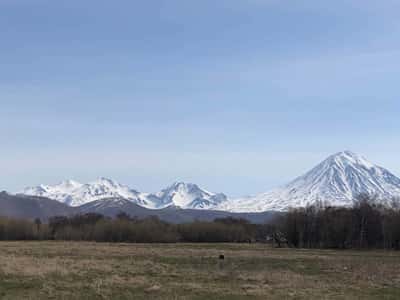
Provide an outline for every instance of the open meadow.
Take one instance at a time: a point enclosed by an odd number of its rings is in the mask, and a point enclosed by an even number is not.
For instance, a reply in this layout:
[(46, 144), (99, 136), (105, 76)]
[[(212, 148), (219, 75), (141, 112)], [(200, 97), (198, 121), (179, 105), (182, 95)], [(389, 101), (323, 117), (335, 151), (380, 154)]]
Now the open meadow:
[[(0, 299), (245, 299), (400, 299), (400, 252), (368, 251), (363, 252), (353, 251), (273, 249), (269, 246), (258, 244), (108, 244), (81, 242), (0, 242)], [(224, 260), (218, 259), (221, 254), (225, 256)]]

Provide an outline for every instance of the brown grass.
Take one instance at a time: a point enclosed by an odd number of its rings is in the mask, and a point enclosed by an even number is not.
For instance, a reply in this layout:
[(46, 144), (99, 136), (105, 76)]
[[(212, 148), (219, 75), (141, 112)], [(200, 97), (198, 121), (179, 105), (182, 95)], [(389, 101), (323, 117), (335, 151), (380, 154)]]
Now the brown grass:
[[(278, 249), (272, 249), (264, 245), (216, 244), (176, 244), (160, 245), (138, 244), (111, 244), (52, 242), (1, 242), (0, 247), (0, 299), (244, 299), (400, 299), (400, 253), (379, 251), (337, 251)], [(225, 261), (218, 260), (218, 255), (224, 253)]]

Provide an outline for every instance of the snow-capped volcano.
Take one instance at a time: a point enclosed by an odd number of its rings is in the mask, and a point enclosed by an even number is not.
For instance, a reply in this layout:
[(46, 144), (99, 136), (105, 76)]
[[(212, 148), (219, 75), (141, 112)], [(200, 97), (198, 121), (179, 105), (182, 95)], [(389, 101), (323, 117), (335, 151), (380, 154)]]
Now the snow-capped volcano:
[(158, 193), (141, 193), (127, 186), (106, 178), (100, 178), (98, 180), (85, 184), (70, 180), (52, 186), (46, 185), (42, 185), (26, 188), (21, 194), (32, 196), (38, 196), (53, 199), (71, 206), (79, 206), (94, 201), (105, 199), (125, 199), (144, 207), (151, 209), (157, 209), (174, 206), (191, 209), (210, 209), (216, 207), (228, 198), (222, 194), (214, 194), (200, 188), (195, 184), (179, 182), (174, 184)]
[(221, 209), (240, 212), (249, 211), (253, 212), (273, 210), (284, 211), (291, 207), (304, 207), (309, 204), (312, 204), (319, 200), (330, 203), (335, 206), (349, 206), (358, 195), (363, 194), (367, 194), (376, 196), (380, 199), (387, 200), (400, 196), (400, 179), (395, 176), (387, 170), (383, 168), (373, 164), (364, 158), (350, 151), (345, 151), (333, 155), (329, 157), (310, 171), (286, 185), (266, 193), (251, 197), (232, 200), (221, 205)]

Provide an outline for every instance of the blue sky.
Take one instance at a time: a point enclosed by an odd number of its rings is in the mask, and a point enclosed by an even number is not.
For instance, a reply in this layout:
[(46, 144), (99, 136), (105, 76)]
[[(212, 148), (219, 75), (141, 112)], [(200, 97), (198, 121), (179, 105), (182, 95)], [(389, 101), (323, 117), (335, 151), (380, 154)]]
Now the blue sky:
[(400, 1), (349, 1), (230, 0), (106, 1), (0, 0), (0, 134), (2, 140), (0, 148), (0, 188), (14, 192), (28, 185), (57, 182), (69, 178), (87, 182), (101, 176), (110, 177), (143, 191), (156, 191), (177, 180), (195, 182), (213, 191), (222, 191), (232, 196), (258, 193), (287, 182), (310, 168), (330, 154), (347, 149), (357, 152), (400, 175), (400, 117), (399, 81), (400, 75)]

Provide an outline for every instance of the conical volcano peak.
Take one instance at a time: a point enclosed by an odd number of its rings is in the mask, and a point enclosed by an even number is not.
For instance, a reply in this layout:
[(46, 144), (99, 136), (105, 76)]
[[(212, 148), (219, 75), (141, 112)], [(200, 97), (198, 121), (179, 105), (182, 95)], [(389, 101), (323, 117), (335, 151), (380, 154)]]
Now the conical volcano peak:
[(332, 155), (332, 156), (338, 159), (354, 161), (362, 159), (362, 156), (359, 155), (354, 152), (347, 150), (336, 153), (337, 154)]
[(356, 153), (350, 150), (345, 150), (340, 152), (337, 154), (344, 156), (345, 156), (356, 158), (361, 156)]
[(315, 203), (319, 200), (334, 206), (351, 206), (356, 197), (362, 194), (366, 194), (375, 196), (384, 203), (395, 197), (400, 196), (400, 179), (385, 169), (370, 162), (362, 156), (350, 151), (342, 151), (330, 156), (308, 172), (280, 188), (252, 197), (237, 199), (228, 203), (228, 209), (232, 211), (259, 211), (278, 210), (285, 211), (292, 207), (304, 207)]

